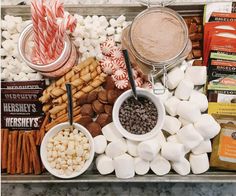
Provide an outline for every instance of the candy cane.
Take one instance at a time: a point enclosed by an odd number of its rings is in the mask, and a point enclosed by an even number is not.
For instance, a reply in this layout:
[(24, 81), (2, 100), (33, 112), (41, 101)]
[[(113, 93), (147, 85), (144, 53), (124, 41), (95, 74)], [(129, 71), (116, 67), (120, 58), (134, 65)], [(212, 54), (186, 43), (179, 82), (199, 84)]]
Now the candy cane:
[(59, 17), (64, 18), (64, 4), (58, 0), (55, 0), (53, 7), (54, 12), (56, 15), (56, 17)]
[(65, 37), (65, 28), (64, 21), (62, 20), (59, 25), (57, 36), (55, 39), (57, 40), (56, 45), (56, 53), (58, 57), (61, 53), (64, 47)]
[(66, 29), (69, 30), (71, 31), (69, 32), (73, 32), (76, 27), (77, 23), (77, 22), (76, 18), (72, 17), (74, 16), (68, 15), (65, 21), (66, 23)]
[(55, 14), (53, 13), (51, 8), (49, 4), (46, 5), (47, 22), (47, 30), (45, 38), (45, 43), (50, 57), (52, 58), (53, 56), (54, 55), (50, 52), (49, 51), (52, 49), (49, 50), (50, 47), (52, 47), (52, 43), (56, 32), (58, 27), (57, 22), (57, 20)]
[(39, 59), (41, 61), (39, 58), (40, 58), (39, 45), (38, 27), (38, 19), (35, 9), (35, 2), (33, 1), (32, 0), (31, 4), (32, 20), (33, 26), (33, 30), (34, 34), (33, 32), (34, 46), (34, 55), (35, 53), (34, 61), (37, 61)]

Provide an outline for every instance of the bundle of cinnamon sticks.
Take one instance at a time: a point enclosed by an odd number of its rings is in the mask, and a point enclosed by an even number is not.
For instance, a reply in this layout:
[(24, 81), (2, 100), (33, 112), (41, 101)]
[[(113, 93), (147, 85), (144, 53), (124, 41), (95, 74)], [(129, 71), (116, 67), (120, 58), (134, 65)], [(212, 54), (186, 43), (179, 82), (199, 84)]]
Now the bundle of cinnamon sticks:
[(1, 170), (3, 173), (14, 174), (39, 174), (43, 172), (44, 168), (41, 162), (39, 152), (39, 145), (43, 137), (42, 133), (42, 131), (38, 130), (34, 130), (30, 131), (1, 129), (1, 146), (2, 150), (1, 157)]

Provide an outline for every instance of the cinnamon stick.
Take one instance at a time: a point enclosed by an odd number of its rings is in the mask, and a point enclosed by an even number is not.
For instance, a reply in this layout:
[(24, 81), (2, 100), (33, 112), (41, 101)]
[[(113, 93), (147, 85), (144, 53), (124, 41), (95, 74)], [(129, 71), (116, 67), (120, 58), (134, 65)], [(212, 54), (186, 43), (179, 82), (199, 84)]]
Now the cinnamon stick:
[(26, 133), (24, 133), (23, 136), (23, 164), (24, 162), (23, 167), (24, 174), (28, 174), (29, 172), (29, 159), (27, 151), (27, 145), (26, 136), (27, 138)]
[(22, 147), (23, 133), (21, 130), (19, 133), (17, 147), (16, 163), (16, 173), (19, 174), (22, 172), (21, 157), (22, 159)]
[(35, 142), (33, 138), (32, 134), (31, 132), (28, 136), (30, 144), (32, 159), (33, 157), (33, 162), (34, 172), (35, 174), (39, 174), (41, 173), (41, 169), (40, 158), (39, 158)]
[(3, 134), (2, 139), (2, 152), (1, 156), (2, 160), (1, 159), (2, 169), (7, 169), (7, 162), (8, 158), (7, 160), (8, 154), (8, 146), (9, 130), (7, 129), (3, 129), (1, 130)]
[(49, 119), (49, 115), (51, 114), (47, 113), (41, 126), (39, 131), (38, 132), (38, 136), (36, 141), (36, 145), (40, 145), (45, 134), (45, 128), (46, 124), (48, 124)]
[(12, 133), (10, 132), (8, 136), (8, 146), (7, 161), (7, 173), (10, 173), (11, 167), (11, 158), (12, 144)]
[(11, 144), (12, 146), (11, 161), (11, 167), (10, 172), (11, 174), (15, 174), (16, 172), (16, 162), (17, 148), (18, 132), (19, 131), (13, 131), (12, 134), (12, 140)]
[(25, 135), (26, 133), (26, 145), (27, 151), (28, 161), (28, 165), (30, 167), (28, 167), (30, 175), (33, 171), (33, 164), (31, 155), (30, 144), (29, 137), (28, 136), (30, 132), (26, 132)]

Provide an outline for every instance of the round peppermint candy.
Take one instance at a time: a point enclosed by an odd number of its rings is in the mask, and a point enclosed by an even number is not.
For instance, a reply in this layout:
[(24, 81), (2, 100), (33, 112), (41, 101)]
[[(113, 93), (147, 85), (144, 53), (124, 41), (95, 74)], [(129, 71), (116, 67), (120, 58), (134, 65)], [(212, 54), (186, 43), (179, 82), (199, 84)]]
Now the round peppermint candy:
[(119, 89), (124, 89), (128, 87), (128, 80), (126, 79), (122, 79), (124, 80), (116, 80), (115, 82), (115, 86)]
[(116, 80), (120, 80), (127, 79), (127, 71), (123, 69), (117, 69), (113, 74), (113, 75)]

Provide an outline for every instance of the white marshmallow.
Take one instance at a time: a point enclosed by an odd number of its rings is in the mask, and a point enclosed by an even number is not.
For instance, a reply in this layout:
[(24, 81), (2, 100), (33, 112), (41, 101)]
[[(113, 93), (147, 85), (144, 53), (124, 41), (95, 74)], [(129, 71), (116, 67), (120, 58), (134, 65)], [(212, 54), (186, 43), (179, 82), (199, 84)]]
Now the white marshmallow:
[[(0, 48), (0, 55), (3, 56), (7, 56), (7, 53), (5, 49), (4, 48)], [(3, 65), (3, 59), (2, 61), (2, 67)]]
[(207, 114), (203, 114), (199, 119), (194, 125), (196, 129), (202, 136), (205, 140), (207, 139), (211, 139), (217, 135), (220, 131), (221, 127), (220, 126), (217, 122), (211, 115)]
[(195, 90), (193, 90), (190, 96), (190, 97), (189, 101), (199, 107), (199, 108), (201, 112), (205, 112), (207, 110), (208, 106), (208, 100), (205, 94), (199, 92)]
[(172, 135), (176, 133), (180, 128), (181, 127), (181, 123), (177, 118), (170, 116), (166, 115), (165, 118), (164, 122), (163, 129), (164, 130), (171, 134)]
[(14, 49), (14, 45), (15, 45), (13, 41), (11, 40), (6, 40), (2, 42), (2, 46), (5, 50), (9, 52)]
[(164, 102), (165, 108), (168, 114), (172, 116), (176, 116), (177, 115), (176, 111), (177, 111), (178, 104), (180, 103), (180, 100), (174, 96), (170, 97), (165, 103)]
[(8, 31), (3, 31), (2, 33), (2, 37), (6, 39), (10, 39), (11, 35)]
[[(173, 135), (172, 135), (167, 138), (167, 142), (174, 143), (178, 143), (182, 144), (179, 140), (176, 134), (175, 134)], [(186, 155), (189, 151), (190, 153), (190, 149), (185, 146), (184, 147), (184, 152)]]
[(117, 25), (117, 21), (113, 18), (112, 17), (109, 21), (109, 22), (112, 27), (116, 27)]
[(193, 85), (192, 81), (184, 79), (178, 84), (178, 85), (175, 91), (175, 96), (180, 99), (183, 100), (188, 100), (194, 88), (194, 83)]
[(150, 167), (153, 172), (157, 175), (164, 175), (168, 173), (169, 173), (169, 172), (171, 168), (171, 166), (168, 160), (167, 160), (163, 157), (159, 155), (157, 155), (154, 160), (150, 163)]
[(182, 127), (187, 125), (192, 123), (180, 117), (178, 117), (178, 120), (181, 122), (182, 126)]
[(184, 157), (185, 153), (184, 149), (184, 145), (179, 143), (175, 143), (167, 142), (162, 146), (161, 153), (161, 155), (166, 159), (170, 161), (178, 161), (182, 158)]
[(147, 140), (139, 143), (138, 148), (138, 154), (140, 157), (141, 158), (147, 161), (152, 161), (155, 157), (159, 151), (161, 147), (155, 139), (150, 139), (152, 140)]
[(120, 34), (115, 34), (114, 37), (114, 41), (117, 42), (121, 42), (121, 34), (119, 33)]
[(100, 135), (97, 136), (93, 138), (94, 140), (94, 147), (95, 151), (97, 154), (101, 154), (104, 153), (107, 146), (107, 141), (105, 137), (106, 136)]
[(209, 140), (205, 140), (203, 141), (196, 147), (192, 149), (192, 153), (197, 155), (199, 154), (208, 153), (212, 152), (212, 148), (211, 141)]
[(112, 35), (116, 32), (115, 31), (114, 27), (108, 27), (106, 30), (106, 31), (108, 35)]
[(188, 160), (184, 158), (181, 159), (181, 160), (177, 162), (173, 162), (172, 165), (173, 170), (177, 173), (181, 175), (186, 175), (190, 173), (190, 164)]
[(196, 147), (203, 141), (203, 137), (198, 133), (192, 124), (188, 124), (190, 125), (187, 125), (182, 128), (177, 132), (177, 136), (180, 142), (184, 144), (187, 148), (192, 149)]
[(171, 134), (168, 138), (167, 136), (167, 142), (174, 143), (180, 143), (180, 141), (178, 139), (176, 134), (172, 135)]
[(105, 137), (106, 137), (107, 141), (114, 141), (118, 140), (122, 138), (122, 136), (115, 126), (113, 122), (110, 123), (104, 127), (102, 128), (102, 132)]
[(135, 173), (139, 175), (143, 175), (147, 174), (150, 168), (150, 166), (149, 162), (144, 160), (139, 157), (135, 157), (137, 158), (134, 158), (134, 161)]
[(137, 155), (138, 157), (138, 150), (137, 149), (139, 142), (128, 140), (126, 140), (127, 144), (128, 153), (132, 156), (136, 157)]
[(97, 169), (101, 175), (104, 175), (112, 173), (114, 170), (113, 160), (109, 157), (104, 154), (100, 155), (99, 155), (96, 160), (96, 165)]
[(182, 118), (190, 122), (191, 122), (195, 123), (194, 122), (198, 121), (201, 116), (201, 113), (199, 108), (193, 104), (187, 101), (181, 101), (178, 105), (177, 110), (177, 114)]
[(200, 174), (206, 172), (209, 168), (209, 162), (208, 158), (207, 153), (202, 154), (198, 155), (195, 155), (191, 153), (189, 159), (191, 167), (191, 169), (194, 174)]
[(180, 82), (184, 77), (184, 71), (179, 68), (180, 67), (176, 67), (170, 71), (167, 75), (167, 87), (172, 90), (176, 88)]
[(124, 139), (120, 139), (120, 140), (113, 141), (107, 145), (107, 147), (105, 151), (106, 155), (110, 157), (110, 158), (114, 158), (123, 154), (126, 152), (127, 152), (127, 145), (125, 140)]
[(165, 142), (166, 144), (166, 139), (162, 131), (160, 130), (157, 134), (153, 139), (156, 140), (156, 141), (161, 147)]
[(118, 24), (119, 23), (123, 23), (126, 19), (127, 18), (123, 15), (120, 15), (117, 19)]
[(117, 178), (121, 178), (123, 179), (130, 178), (134, 177), (135, 173), (134, 166), (134, 162), (133, 158), (129, 155), (128, 154), (124, 154), (122, 155), (114, 158), (113, 164), (114, 162), (115, 173)]
[[(163, 91), (165, 88), (165, 92), (162, 94), (155, 94), (160, 100), (162, 103), (165, 103), (168, 98), (171, 97), (171, 94), (168, 89), (164, 87), (161, 83), (159, 83), (159, 82), (155, 84), (154, 87), (155, 89)], [(153, 93), (152, 89), (151, 90)]]
[(206, 82), (207, 73), (206, 66), (189, 66), (186, 71), (185, 76), (186, 74), (186, 78), (190, 79), (194, 84), (195, 85), (204, 85)]
[(16, 23), (13, 21), (8, 21), (7, 24), (7, 28), (8, 32), (12, 32), (11, 33), (15, 32), (16, 28)]

